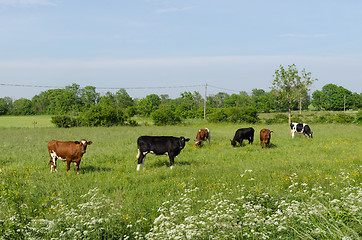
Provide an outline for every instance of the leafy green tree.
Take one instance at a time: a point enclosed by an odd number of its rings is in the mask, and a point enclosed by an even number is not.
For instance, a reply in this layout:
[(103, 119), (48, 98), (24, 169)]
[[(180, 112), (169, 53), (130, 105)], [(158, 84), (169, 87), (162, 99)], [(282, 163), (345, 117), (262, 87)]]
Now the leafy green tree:
[(309, 86), (317, 79), (311, 79), (311, 72), (306, 73), (304, 68), (302, 71), (301, 76), (300, 76), (295, 64), (288, 66), (288, 69), (286, 69), (281, 65), (279, 70), (278, 68), (275, 72), (272, 89), (272, 91), (276, 96), (277, 101), (281, 103), (285, 103), (287, 105), (289, 116), (289, 125), (291, 121), (291, 112), (293, 105), (302, 99), (303, 93), (309, 92)]
[[(10, 105), (6, 98), (0, 98), (0, 115), (6, 115), (11, 109)], [(12, 102), (11, 100), (11, 104), (12, 106)]]
[(117, 107), (119, 107), (124, 110), (125, 109), (129, 107), (130, 107), (134, 106), (134, 102), (132, 98), (129, 95), (125, 89), (121, 89), (115, 93), (115, 99), (117, 103)]
[(97, 104), (98, 103), (100, 98), (100, 94), (96, 92), (96, 87), (91, 86), (87, 86), (82, 89), (81, 90), (81, 96), (80, 96), (82, 104), (83, 104), (83, 108), (88, 109), (92, 106)]
[(155, 125), (159, 126), (166, 125), (174, 125), (180, 123), (181, 123), (181, 118), (175, 114), (175, 112), (168, 108), (162, 108), (158, 109), (153, 112), (152, 111), (151, 117), (153, 120)]
[(102, 104), (111, 105), (109, 106), (117, 107), (117, 104), (116, 99), (114, 95), (114, 94), (109, 91), (105, 93), (104, 96), (100, 97), (99, 103)]
[(230, 95), (224, 92), (220, 92), (215, 95), (207, 96), (207, 107), (215, 108), (219, 108), (223, 106), (225, 100), (229, 98), (230, 96)]
[(161, 99), (158, 95), (154, 94), (150, 94), (152, 95), (145, 96), (147, 97), (142, 99), (137, 103), (137, 109), (139, 113), (145, 116), (150, 116), (150, 115), (153, 111), (157, 110), (159, 106), (161, 103)]
[(32, 101), (28, 99), (22, 98), (21, 99), (15, 100), (13, 104), (13, 114), (16, 115), (30, 115), (34, 114), (33, 110), (32, 109)]
[(312, 104), (313, 106), (319, 110), (330, 110), (339, 111), (344, 109), (344, 103), (346, 108), (346, 109), (353, 108), (356, 102), (354, 99), (354, 96), (357, 96), (352, 94), (352, 92), (340, 86), (338, 86), (334, 84), (328, 84), (324, 86), (323, 86), (321, 91), (316, 90), (318, 91), (313, 92), (312, 97), (313, 97)]
[(118, 109), (115, 108), (109, 105), (103, 104), (98, 104), (93, 106), (90, 109), (82, 115), (83, 119), (83, 125), (88, 126), (104, 126), (108, 127), (116, 125), (123, 125), (126, 119), (122, 110)]
[(251, 96), (252, 102), (252, 106), (260, 112), (269, 112), (273, 109), (275, 109), (274, 98), (273, 94), (271, 94), (262, 89), (253, 89), (252, 92), (252, 98)]
[(189, 92), (185, 92), (181, 93), (181, 97), (177, 99), (176, 110), (177, 113), (183, 118), (193, 118), (197, 117), (197, 110), (201, 107), (203, 106), (203, 100), (201, 96), (198, 92), (195, 91), (194, 93)]
[(224, 104), (223, 103), (222, 107), (250, 107), (252, 104), (251, 98), (246, 91), (242, 91), (238, 94), (233, 94), (225, 99)]

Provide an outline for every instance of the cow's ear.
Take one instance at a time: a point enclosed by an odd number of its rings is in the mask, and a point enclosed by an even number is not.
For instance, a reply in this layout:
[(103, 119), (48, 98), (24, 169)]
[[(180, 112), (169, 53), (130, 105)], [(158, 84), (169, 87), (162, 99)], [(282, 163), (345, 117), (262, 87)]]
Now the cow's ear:
[(87, 144), (87, 145), (91, 145), (92, 143), (92, 141), (88, 141)]
[(78, 141), (73, 142), (76, 144), (80, 144), (80, 142)]
[(270, 133), (274, 133), (272, 130)]
[(186, 142), (190, 141), (190, 138), (186, 138), (188, 139), (185, 139), (185, 143)]

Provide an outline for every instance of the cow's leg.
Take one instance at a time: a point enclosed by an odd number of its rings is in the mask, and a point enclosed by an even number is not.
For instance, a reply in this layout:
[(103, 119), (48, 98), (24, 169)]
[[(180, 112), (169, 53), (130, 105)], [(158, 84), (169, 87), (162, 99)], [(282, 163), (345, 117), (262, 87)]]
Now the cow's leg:
[(264, 146), (264, 141), (261, 141), (260, 144), (263, 149)]
[(56, 165), (56, 158), (50, 157), (49, 163), (50, 167), (50, 172), (54, 171), (53, 170), (53, 168), (55, 172), (57, 172)]
[(291, 131), (292, 138), (294, 138), (294, 134), (295, 132), (296, 131), (292, 130)]
[(54, 171), (57, 172), (56, 166), (57, 154), (53, 151), (51, 152), (50, 153), (50, 158), (49, 162), (50, 166), (50, 171), (51, 173), (54, 167)]
[(144, 170), (145, 166), (144, 168), (144, 163), (145, 157), (147, 153), (145, 153), (145, 154), (138, 149), (138, 155), (136, 157), (138, 161), (137, 170), (138, 171), (140, 170), (140, 166), (142, 162), (142, 167)]
[(243, 140), (242, 138), (239, 142), (240, 147), (242, 147), (242, 144)]
[(71, 170), (70, 169), (70, 166), (71, 160), (69, 159), (65, 160), (67, 161), (67, 171)]
[(174, 156), (173, 155), (169, 155), (170, 165), (170, 169), (172, 169), (174, 164)]
[(75, 162), (76, 167), (76, 171), (78, 175), (79, 173), (79, 168), (80, 162)]

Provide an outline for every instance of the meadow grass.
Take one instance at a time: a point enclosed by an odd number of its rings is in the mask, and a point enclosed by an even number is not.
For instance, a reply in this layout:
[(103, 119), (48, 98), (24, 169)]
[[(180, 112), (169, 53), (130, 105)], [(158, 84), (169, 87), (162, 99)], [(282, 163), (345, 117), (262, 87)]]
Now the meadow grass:
[[(314, 138), (308, 139), (298, 134), (293, 140), (287, 124), (264, 125), (236, 124), (212, 124), (196, 121), (177, 126), (156, 127), (152, 126), (96, 128), (83, 128), (60, 129), (51, 127), (35, 128), (0, 128), (0, 237), (4, 239), (25, 238), (37, 239), (50, 238), (69, 239), (98, 238), (117, 239), (121, 238), (140, 239), (269, 239), (277, 238), (290, 239), (356, 239), (362, 236), (361, 222), (362, 218), (361, 209), (362, 202), (361, 177), (362, 166), (361, 157), (361, 127), (356, 125), (316, 124), (311, 126)], [(168, 156), (146, 155), (145, 171), (136, 172), (137, 138), (141, 135), (159, 135), (182, 136), (192, 138), (175, 161), (175, 167), (170, 170)], [(79, 140), (83, 138), (92, 141), (80, 165), (80, 174), (76, 176), (74, 164), (66, 173), (66, 163), (58, 161), (58, 173), (49, 173), (47, 143), (51, 140)], [(246, 141), (242, 147), (231, 147), (230, 140), (238, 128), (251, 126), (255, 129), (254, 143), (250, 145)], [(208, 127), (211, 131), (211, 146), (206, 143), (197, 149), (193, 142), (198, 128)], [(273, 131), (270, 149), (260, 149), (258, 133), (265, 126)]]
[(33, 128), (54, 127), (54, 124), (51, 123), (51, 116), (47, 115), (40, 115), (38, 116), (0, 116), (0, 128)]

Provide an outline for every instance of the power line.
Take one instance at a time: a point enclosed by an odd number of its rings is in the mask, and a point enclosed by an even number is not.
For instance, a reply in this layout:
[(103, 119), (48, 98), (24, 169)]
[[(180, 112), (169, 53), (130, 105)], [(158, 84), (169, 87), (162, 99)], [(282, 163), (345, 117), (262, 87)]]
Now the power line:
[[(107, 90), (107, 89), (111, 90), (124, 89), (134, 89), (132, 90), (139, 89), (163, 89), (182, 88), (198, 87), (202, 87), (205, 85), (187, 85), (185, 86), (166, 86), (140, 87), (96, 87), (96, 89)], [(1, 86), (21, 87), (25, 87), (42, 88), (65, 88), (63, 87), (57, 86), (39, 85), (35, 85), (17, 84), (6, 84), (0, 83)]]
[(212, 87), (218, 89), (229, 91), (239, 93), (240, 91), (233, 90), (231, 89), (223, 88), (211, 85), (208, 84), (207, 86)]
[(53, 86), (37, 85), (33, 85), (17, 84), (6, 84), (0, 83), (1, 86), (5, 86), (18, 87), (27, 87), (42, 88), (63, 88), (58, 86)]

